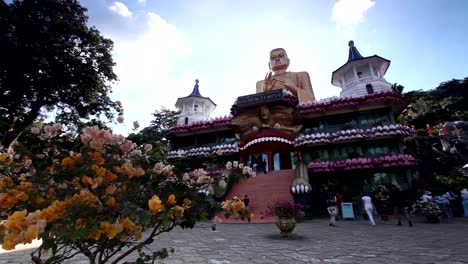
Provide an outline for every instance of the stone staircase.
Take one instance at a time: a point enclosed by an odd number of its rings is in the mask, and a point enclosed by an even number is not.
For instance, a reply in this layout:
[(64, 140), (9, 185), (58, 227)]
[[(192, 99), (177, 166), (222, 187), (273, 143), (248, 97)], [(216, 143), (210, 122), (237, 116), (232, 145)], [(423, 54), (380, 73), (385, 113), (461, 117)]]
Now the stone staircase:
[[(295, 170), (291, 169), (289, 170), (271, 171), (266, 174), (262, 173), (258, 173), (256, 177), (242, 180), (231, 188), (225, 199), (230, 199), (234, 196), (237, 196), (242, 199), (246, 193), (250, 200), (249, 209), (253, 212), (254, 217), (250, 223), (272, 223), (276, 221), (275, 217), (269, 214), (269, 207), (270, 209), (277, 200), (293, 202), (293, 198), (290, 192), (290, 186), (295, 177)], [(230, 217), (229, 219), (225, 219), (224, 212), (220, 212), (216, 215), (223, 220), (223, 223), (246, 223), (246, 221), (236, 220), (234, 216)]]

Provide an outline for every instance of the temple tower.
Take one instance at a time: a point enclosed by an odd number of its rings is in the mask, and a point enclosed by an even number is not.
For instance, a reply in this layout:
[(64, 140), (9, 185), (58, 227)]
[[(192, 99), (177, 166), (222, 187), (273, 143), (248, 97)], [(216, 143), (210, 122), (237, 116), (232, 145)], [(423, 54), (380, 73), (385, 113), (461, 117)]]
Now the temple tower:
[(366, 57), (362, 56), (354, 45), (354, 41), (350, 40), (349, 43), (349, 54), (348, 61), (338, 69), (332, 73), (332, 84), (341, 88), (340, 97), (359, 97), (374, 93), (392, 90), (391, 85), (383, 78), (390, 64), (390, 61), (377, 55)]
[(178, 98), (175, 105), (177, 109), (181, 111), (181, 112), (177, 125), (188, 125), (195, 122), (209, 119), (212, 112), (215, 109), (216, 105), (209, 97), (204, 97), (200, 94), (199, 89), (199, 79), (195, 80), (195, 84), (192, 92), (189, 96)]

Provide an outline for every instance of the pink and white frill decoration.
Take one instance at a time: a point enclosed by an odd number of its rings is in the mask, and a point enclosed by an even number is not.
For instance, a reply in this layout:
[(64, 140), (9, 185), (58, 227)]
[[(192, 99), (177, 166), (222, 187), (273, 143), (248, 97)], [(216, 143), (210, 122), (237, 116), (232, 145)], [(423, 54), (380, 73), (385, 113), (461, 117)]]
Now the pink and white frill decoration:
[(322, 100), (303, 103), (297, 106), (298, 113), (323, 113), (327, 112), (341, 108), (359, 106), (371, 103), (378, 102), (390, 103), (389, 102), (405, 105), (407, 104), (407, 100), (399, 93), (391, 91), (386, 91), (372, 94), (360, 97), (347, 97), (339, 98), (335, 97)]
[(198, 157), (219, 156), (232, 154), (240, 152), (236, 144), (221, 144), (209, 147), (201, 147), (193, 148), (185, 150), (180, 149), (178, 150), (169, 151), (166, 157), (167, 159), (182, 158)]
[(330, 143), (351, 140), (371, 138), (390, 136), (411, 136), (411, 128), (398, 124), (387, 125), (374, 127), (369, 129), (351, 129), (338, 131), (334, 133), (320, 133), (308, 134), (297, 137), (294, 142), (294, 146), (300, 146), (309, 144)]
[(325, 161), (313, 162), (309, 163), (308, 167), (311, 172), (327, 172), (344, 171), (360, 169), (365, 169), (382, 168), (391, 167), (412, 166), (417, 165), (417, 161), (410, 155), (404, 154), (398, 154), (396, 155), (390, 155), (378, 157), (365, 157), (334, 161)]
[(180, 133), (189, 132), (197, 130), (211, 129), (212, 128), (226, 126), (231, 124), (232, 122), (232, 117), (230, 116), (223, 116), (225, 117), (220, 117), (208, 120), (196, 122), (192, 123), (188, 125), (179, 125), (172, 127), (168, 130), (169, 134), (175, 134)]
[(294, 105), (297, 105), (298, 101), (298, 98), (294, 95), (293, 95), (291, 91), (284, 89), (283, 90), (283, 100)]

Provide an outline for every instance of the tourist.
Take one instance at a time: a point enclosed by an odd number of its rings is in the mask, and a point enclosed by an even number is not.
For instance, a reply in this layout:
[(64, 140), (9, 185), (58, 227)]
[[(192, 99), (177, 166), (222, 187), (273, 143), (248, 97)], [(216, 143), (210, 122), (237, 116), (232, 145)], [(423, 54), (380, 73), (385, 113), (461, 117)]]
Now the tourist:
[(439, 206), (441, 210), (441, 217), (442, 219), (446, 219), (451, 217), (450, 208), (450, 203), (445, 194), (443, 194), (435, 197), (435, 201)]
[(257, 82), (256, 89), (257, 93), (280, 89), (285, 89), (290, 91), (294, 95), (298, 97), (299, 102), (315, 101), (315, 99), (309, 75), (307, 72), (295, 72), (287, 71), (290, 61), (285, 50), (281, 48), (278, 48), (271, 51), (270, 54), (269, 66), (271, 71), (267, 74), (264, 80)]
[(267, 162), (268, 161), (264, 160), (262, 162), (262, 168), (265, 175), (267, 172)]
[(468, 192), (466, 188), (462, 189), (460, 193), (461, 193), (462, 203), (464, 211), (464, 217), (468, 217)]
[(246, 193), (243, 200), (245, 208), (248, 209), (250, 201), (250, 200), (247, 194)]
[(367, 194), (366, 194), (362, 197), (363, 205), (364, 209), (367, 214), (369, 221), (372, 226), (373, 226), (377, 225), (375, 223), (372, 215), (375, 208), (374, 204), (372, 202), (371, 197)]
[(337, 192), (335, 196), (336, 196), (336, 203), (337, 211), (337, 215), (336, 219), (339, 220), (339, 216), (341, 211), (341, 205), (343, 201), (343, 197), (341, 193)]
[(458, 197), (454, 192), (449, 190), (449, 191), (446, 192), (445, 195), (448, 200), (449, 204), (449, 217), (458, 216), (459, 216), (457, 208), (457, 199)]
[(338, 211), (337, 208), (336, 203), (337, 201), (336, 196), (331, 195), (327, 202), (328, 202), (328, 205), (327, 210), (330, 216), (329, 225), (335, 227), (336, 227), (336, 216)]
[(397, 224), (398, 226), (402, 226), (401, 220), (401, 216), (404, 215), (410, 227), (413, 226), (408, 210), (409, 197), (406, 196), (404, 192), (401, 191), (400, 186), (394, 184), (391, 196), (391, 203), (393, 206), (394, 210), (394, 214), (398, 221)]
[(433, 196), (432, 198), (431, 193), (430, 191), (424, 191), (424, 193), (421, 198), (423, 202), (428, 202), (433, 200)]

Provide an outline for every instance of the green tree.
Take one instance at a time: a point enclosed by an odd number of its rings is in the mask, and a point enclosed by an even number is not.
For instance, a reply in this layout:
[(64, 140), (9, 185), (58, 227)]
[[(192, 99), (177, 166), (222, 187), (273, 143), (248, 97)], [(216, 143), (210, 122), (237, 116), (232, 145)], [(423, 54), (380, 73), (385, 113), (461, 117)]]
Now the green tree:
[(114, 64), (111, 54), (113, 44), (111, 40), (104, 38), (96, 28), (87, 26), (86, 9), (81, 6), (77, 0), (16, 0), (9, 4), (1, 0), (0, 6), (0, 145), (7, 147), (45, 111), (56, 110), (56, 120), (69, 124), (78, 123), (80, 119), (103, 115), (111, 119), (116, 112), (121, 112), (120, 103), (112, 101), (109, 96), (111, 89), (110, 84), (118, 78), (113, 71)]
[(152, 115), (156, 118), (149, 124), (151, 125), (143, 129), (137, 133), (133, 133), (128, 136), (128, 139), (136, 143), (141, 146), (148, 144), (152, 144), (154, 149), (155, 156), (153, 158), (157, 160), (162, 160), (167, 151), (166, 152), (168, 143), (167, 134), (169, 128), (176, 125), (179, 117), (180, 112), (164, 108), (157, 110)]
[(419, 128), (424, 128), (427, 123), (433, 126), (446, 121), (468, 120), (468, 78), (462, 79), (455, 79), (442, 83), (434, 89), (425, 91), (420, 90), (416, 91), (412, 91), (404, 94), (409, 101), (409, 105), (400, 116), (400, 121), (414, 125)]

